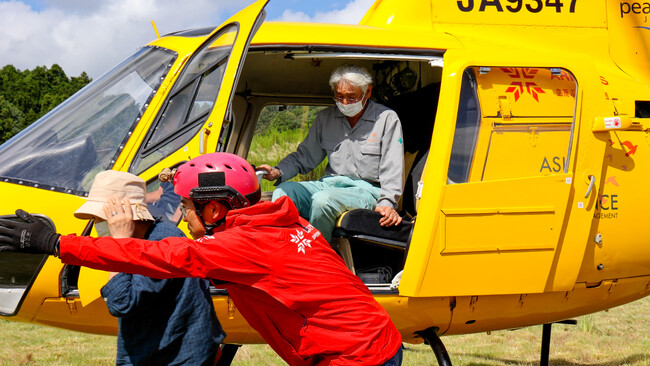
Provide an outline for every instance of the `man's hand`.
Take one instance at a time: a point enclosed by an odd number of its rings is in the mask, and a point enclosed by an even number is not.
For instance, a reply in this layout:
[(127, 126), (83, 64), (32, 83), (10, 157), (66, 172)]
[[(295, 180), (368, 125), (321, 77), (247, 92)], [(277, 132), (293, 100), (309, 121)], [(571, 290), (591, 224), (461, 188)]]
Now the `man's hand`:
[(15, 251), (36, 254), (43, 254), (58, 255), (58, 250), (57, 245), (60, 235), (55, 232), (44, 222), (35, 218), (23, 210), (18, 209), (15, 214), (23, 221), (17, 221), (5, 219), (0, 219), (0, 251)]
[(112, 237), (117, 238), (131, 238), (135, 230), (135, 224), (133, 220), (133, 214), (131, 208), (130, 201), (126, 198), (122, 199), (117, 194), (110, 197), (107, 202), (103, 207), (104, 212), (108, 222), (109, 229)]
[(268, 180), (270, 181), (274, 181), (281, 177), (281, 171), (277, 169), (270, 166), (266, 164), (263, 164), (255, 167), (258, 170), (263, 170), (267, 172), (263, 177), (263, 178)]
[(402, 219), (396, 211), (396, 210), (391, 207), (385, 206), (377, 206), (375, 210), (380, 213), (383, 217), (379, 220), (380, 226), (395, 226), (401, 223)]

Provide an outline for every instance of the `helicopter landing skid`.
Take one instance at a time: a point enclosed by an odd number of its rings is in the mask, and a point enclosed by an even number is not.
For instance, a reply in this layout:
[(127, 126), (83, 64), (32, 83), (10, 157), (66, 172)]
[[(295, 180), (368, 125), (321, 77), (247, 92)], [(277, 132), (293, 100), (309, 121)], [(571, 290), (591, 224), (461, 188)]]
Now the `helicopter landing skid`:
[(241, 346), (242, 345), (228, 344), (223, 344), (221, 350), (221, 355), (217, 362), (215, 366), (227, 366), (231, 365), (235, 355)]
[(564, 320), (552, 323), (543, 324), (542, 342), (541, 347), (540, 366), (548, 366), (549, 362), (550, 345), (551, 335), (551, 328), (553, 323), (561, 324), (565, 324), (576, 325), (577, 321), (573, 319), (567, 319), (569, 320)]
[(415, 333), (419, 335), (425, 340), (425, 344), (430, 345), (436, 357), (439, 366), (452, 366), (452, 364), (446, 349), (444, 345), (439, 337), (436, 332), (437, 328), (435, 327), (431, 327), (421, 331)]

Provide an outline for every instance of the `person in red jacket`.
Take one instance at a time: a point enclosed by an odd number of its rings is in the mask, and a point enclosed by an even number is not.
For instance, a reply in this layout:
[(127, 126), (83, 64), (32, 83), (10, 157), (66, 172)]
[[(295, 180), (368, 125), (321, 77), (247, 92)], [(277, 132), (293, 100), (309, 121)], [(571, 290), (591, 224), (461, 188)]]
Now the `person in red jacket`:
[[(105, 270), (135, 273), (158, 278), (189, 277), (209, 278), (223, 282), (218, 286), (226, 288), (236, 306), (249, 323), (289, 365), (402, 365), (402, 337), (388, 315), (360, 279), (349, 271), (342, 260), (322, 237), (321, 233), (300, 216), (290, 198), (283, 197), (273, 202), (260, 202), (260, 188), (253, 167), (244, 159), (232, 154), (212, 153), (195, 158), (180, 166), (173, 179), (175, 193), (180, 194), (183, 214), (194, 240), (186, 238), (169, 238), (155, 242), (130, 238), (60, 236), (22, 210), (16, 212), (25, 222), (0, 220), (0, 244), (6, 249), (58, 255), (63, 262)], [(118, 201), (108, 204), (114, 213), (124, 209)]]

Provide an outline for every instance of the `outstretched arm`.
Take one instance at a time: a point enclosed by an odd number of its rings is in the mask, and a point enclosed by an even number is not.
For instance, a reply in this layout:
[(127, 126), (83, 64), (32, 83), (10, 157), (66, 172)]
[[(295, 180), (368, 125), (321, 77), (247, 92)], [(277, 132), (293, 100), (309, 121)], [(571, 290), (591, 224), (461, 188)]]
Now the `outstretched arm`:
[(62, 236), (56, 233), (46, 224), (21, 211), (18, 216), (24, 219), (20, 222), (0, 218), (0, 249), (22, 252), (47, 254), (59, 256), (63, 262), (103, 270), (139, 274), (158, 279), (191, 277), (202, 278), (215, 278), (225, 281), (241, 283), (256, 283), (271, 270), (265, 259), (269, 254), (267, 248), (251, 245), (251, 239), (239, 230), (232, 230), (228, 233), (220, 233), (210, 237), (204, 237), (196, 241), (185, 237), (171, 237), (158, 241), (153, 241), (131, 238), (94, 237), (72, 235)]

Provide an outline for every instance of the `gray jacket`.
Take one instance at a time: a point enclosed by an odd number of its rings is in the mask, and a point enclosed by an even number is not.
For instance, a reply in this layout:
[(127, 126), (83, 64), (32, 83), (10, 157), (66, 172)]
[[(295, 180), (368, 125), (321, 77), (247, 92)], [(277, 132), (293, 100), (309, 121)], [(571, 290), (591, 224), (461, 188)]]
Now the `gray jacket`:
[(357, 179), (362, 179), (380, 187), (380, 197), (377, 202), (377, 206), (386, 206), (397, 208), (397, 202), (402, 194), (403, 184), (404, 156), (401, 124), (396, 113), (385, 106), (369, 100), (368, 105), (359, 121), (351, 128), (348, 119), (335, 107), (327, 108), (318, 114), (305, 139), (294, 152), (285, 157), (276, 167), (283, 173), (277, 183), (291, 179), (299, 173), (305, 174), (314, 169), (327, 156), (329, 160), (325, 173), (329, 175), (342, 175)]

